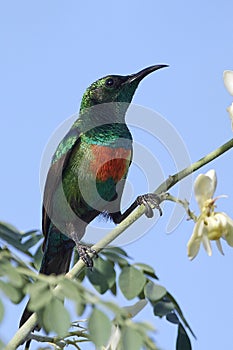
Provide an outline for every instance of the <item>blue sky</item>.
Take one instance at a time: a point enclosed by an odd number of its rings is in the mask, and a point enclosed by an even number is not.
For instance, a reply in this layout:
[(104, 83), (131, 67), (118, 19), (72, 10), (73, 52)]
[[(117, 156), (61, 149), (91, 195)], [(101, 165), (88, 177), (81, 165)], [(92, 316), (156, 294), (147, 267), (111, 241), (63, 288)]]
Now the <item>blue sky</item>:
[[(233, 100), (223, 86), (222, 74), (225, 69), (233, 69), (232, 0), (205, 2), (198, 0), (194, 2), (176, 1), (159, 2), (150, 0), (125, 2), (121, 0), (117, 2), (65, 1), (55, 0), (34, 2), (21, 0), (4, 2), (0, 6), (1, 66), (0, 92), (2, 99), (0, 107), (1, 119), (1, 136), (0, 140), (1, 166), (0, 192), (1, 196), (1, 220), (7, 221), (24, 230), (40, 227), (41, 196), (39, 182), (40, 163), (43, 150), (55, 128), (66, 119), (77, 112), (83, 92), (90, 83), (102, 76), (109, 74), (130, 74), (152, 64), (167, 63), (171, 67), (152, 74), (140, 84), (133, 102), (158, 112), (169, 121), (181, 136), (193, 162), (233, 137), (226, 108)], [(197, 336), (197, 341), (192, 340), (193, 350), (220, 349), (230, 349), (233, 343), (232, 326), (233, 307), (231, 300), (233, 285), (231, 269), (233, 258), (233, 250), (224, 244), (225, 257), (221, 256), (214, 246), (213, 255), (210, 259), (202, 249), (196, 259), (190, 263), (186, 255), (186, 245), (194, 225), (184, 220), (174, 232), (169, 235), (165, 233), (173, 205), (168, 204), (163, 216), (148, 234), (125, 248), (136, 261), (146, 262), (154, 266), (162, 284), (175, 296)], [(218, 178), (217, 194), (228, 194), (228, 198), (218, 200), (218, 210), (227, 212), (233, 218), (232, 150), (210, 164), (204, 167), (201, 173), (215, 167)], [(157, 329), (157, 341), (163, 350), (174, 349), (176, 329), (166, 322), (154, 319), (149, 311), (144, 311), (143, 317), (154, 324)], [(0, 335), (6, 342), (15, 333), (23, 305), (15, 306), (8, 305), (4, 322), (0, 330)], [(147, 142), (166, 177), (177, 170), (159, 142), (156, 149), (152, 140)], [(146, 190), (133, 169), (130, 175), (130, 180), (134, 187), (134, 196)], [(136, 141), (143, 144), (144, 140), (140, 139), (140, 132), (135, 132)], [(154, 189), (158, 185), (155, 174), (155, 183), (150, 184)], [(193, 210), (197, 210), (196, 204), (191, 200)]]

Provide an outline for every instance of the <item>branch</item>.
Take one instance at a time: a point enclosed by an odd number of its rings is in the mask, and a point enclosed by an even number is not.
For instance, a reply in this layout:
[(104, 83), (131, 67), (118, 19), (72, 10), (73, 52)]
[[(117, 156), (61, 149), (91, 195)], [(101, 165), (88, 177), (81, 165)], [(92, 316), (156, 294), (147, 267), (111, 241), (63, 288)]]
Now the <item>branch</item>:
[[(233, 137), (232, 139), (207, 155), (189, 166), (181, 171), (171, 176), (160, 185), (153, 193), (160, 194), (168, 190), (181, 180), (205, 165), (218, 157), (233, 147)], [(112, 242), (122, 233), (137, 220), (143, 215), (145, 211), (145, 207), (142, 205), (135, 210), (124, 220), (117, 226), (112, 230), (102, 239), (91, 248), (97, 252), (97, 253), (101, 250), (107, 246)], [(38, 321), (36, 313), (34, 313), (16, 333), (10, 341), (4, 350), (13, 350), (23, 343), (30, 333), (35, 327)], [(83, 261), (79, 260), (75, 265), (66, 275), (69, 278), (73, 279), (83, 269), (85, 265)], [(59, 284), (54, 290), (55, 294), (59, 289)]]

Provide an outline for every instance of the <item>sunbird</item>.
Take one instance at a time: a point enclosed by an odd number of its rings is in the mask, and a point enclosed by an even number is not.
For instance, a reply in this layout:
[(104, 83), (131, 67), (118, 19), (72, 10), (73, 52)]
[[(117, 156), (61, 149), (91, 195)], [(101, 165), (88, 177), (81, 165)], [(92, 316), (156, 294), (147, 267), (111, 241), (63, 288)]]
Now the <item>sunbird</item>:
[[(85, 233), (86, 226), (95, 218), (101, 214), (108, 217), (116, 224), (120, 223), (139, 205), (143, 204), (145, 208), (145, 214), (149, 217), (153, 216), (152, 208), (155, 207), (159, 209), (161, 215), (159, 196), (151, 193), (138, 196), (131, 206), (122, 214), (120, 208), (122, 195), (127, 175), (132, 161), (133, 147), (132, 149), (133, 140), (125, 120), (125, 115), (140, 81), (149, 74), (159, 69), (167, 67), (164, 63), (145, 68), (134, 74), (124, 76), (118, 75), (109, 75), (97, 80), (88, 87), (82, 98), (79, 115), (69, 131), (61, 141), (55, 152), (48, 172), (44, 190), (42, 216), (42, 228), (44, 236), (43, 255), (40, 272), (47, 275), (52, 274), (58, 275), (68, 272), (73, 250), (76, 245), (79, 256), (89, 268), (94, 265), (89, 253), (96, 253), (80, 242)], [(20, 322), (20, 326), (33, 314), (26, 308)]]

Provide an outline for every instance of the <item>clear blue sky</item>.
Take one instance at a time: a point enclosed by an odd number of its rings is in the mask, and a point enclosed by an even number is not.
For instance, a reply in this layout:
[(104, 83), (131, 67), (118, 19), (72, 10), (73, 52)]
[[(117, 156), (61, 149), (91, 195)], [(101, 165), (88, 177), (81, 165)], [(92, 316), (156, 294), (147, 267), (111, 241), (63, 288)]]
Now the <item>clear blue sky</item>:
[[(1, 198), (1, 220), (7, 221), (24, 230), (40, 227), (41, 194), (39, 184), (39, 174), (41, 155), (50, 136), (59, 124), (78, 110), (82, 94), (87, 86), (99, 77), (109, 74), (129, 74), (149, 65), (168, 62), (170, 68), (150, 75), (139, 87), (134, 99), (135, 103), (157, 111), (173, 124), (174, 128), (180, 133), (193, 162), (232, 137), (230, 122), (226, 110), (232, 99), (223, 86), (222, 74), (225, 69), (233, 69), (233, 41), (232, 22), (233, 4), (231, 0), (209, 2), (163, 1), (146, 0), (142, 1), (75, 1), (45, 0), (33, 2), (23, 0), (2, 2), (0, 6), (1, 65), (0, 94), (1, 136), (0, 140), (1, 168), (0, 194)], [(208, 257), (202, 248), (196, 259), (190, 263), (186, 255), (186, 245), (193, 228), (192, 223), (184, 220), (172, 234), (166, 234), (166, 227), (170, 217), (172, 206), (167, 204), (163, 216), (152, 230), (139, 240), (127, 246), (127, 251), (137, 261), (146, 262), (154, 266), (162, 284), (175, 296), (199, 340), (192, 340), (193, 350), (220, 349), (231, 349), (233, 343), (232, 328), (233, 306), (231, 300), (233, 289), (232, 270), (233, 250), (223, 243), (224, 257), (214, 247), (212, 258)], [(216, 194), (228, 194), (229, 198), (218, 200), (218, 210), (226, 212), (233, 217), (232, 150), (201, 170), (202, 173), (214, 167), (217, 171), (218, 183)], [(166, 322), (153, 318), (150, 311), (145, 311), (142, 316), (157, 327), (157, 341), (163, 350), (174, 349), (176, 327)], [(7, 342), (16, 331), (23, 304), (16, 306), (7, 305), (5, 321), (1, 326), (0, 335)], [(172, 160), (166, 157), (160, 143), (157, 149), (151, 140), (151, 149), (166, 176), (176, 171)], [(133, 171), (129, 176), (136, 195), (146, 190)], [(158, 184), (156, 180), (150, 186), (155, 189)], [(197, 212), (197, 205), (191, 200), (192, 206)], [(139, 132), (137, 142), (142, 143)]]

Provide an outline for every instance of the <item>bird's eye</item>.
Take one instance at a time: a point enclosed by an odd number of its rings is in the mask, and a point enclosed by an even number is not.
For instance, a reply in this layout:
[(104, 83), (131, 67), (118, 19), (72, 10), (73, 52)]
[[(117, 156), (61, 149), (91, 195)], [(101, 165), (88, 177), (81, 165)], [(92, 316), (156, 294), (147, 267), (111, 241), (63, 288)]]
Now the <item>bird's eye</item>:
[(105, 83), (105, 85), (109, 87), (113, 85), (114, 84), (114, 80), (112, 78), (108, 78)]

